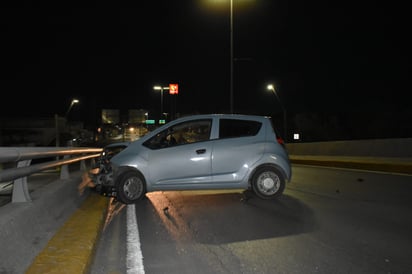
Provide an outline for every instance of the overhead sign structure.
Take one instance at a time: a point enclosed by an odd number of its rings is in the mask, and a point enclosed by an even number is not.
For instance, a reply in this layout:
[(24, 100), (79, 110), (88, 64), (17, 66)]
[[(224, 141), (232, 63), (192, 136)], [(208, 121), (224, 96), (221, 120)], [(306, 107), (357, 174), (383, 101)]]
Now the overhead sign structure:
[(173, 95), (176, 94), (177, 96), (178, 92), (178, 84), (169, 84), (169, 94)]

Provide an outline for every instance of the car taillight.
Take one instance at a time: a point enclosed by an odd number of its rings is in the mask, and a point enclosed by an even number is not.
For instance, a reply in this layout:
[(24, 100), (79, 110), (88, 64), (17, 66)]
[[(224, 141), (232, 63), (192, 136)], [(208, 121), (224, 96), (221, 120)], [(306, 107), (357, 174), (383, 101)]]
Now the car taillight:
[(285, 146), (284, 140), (280, 137), (277, 137), (277, 142), (283, 146)]

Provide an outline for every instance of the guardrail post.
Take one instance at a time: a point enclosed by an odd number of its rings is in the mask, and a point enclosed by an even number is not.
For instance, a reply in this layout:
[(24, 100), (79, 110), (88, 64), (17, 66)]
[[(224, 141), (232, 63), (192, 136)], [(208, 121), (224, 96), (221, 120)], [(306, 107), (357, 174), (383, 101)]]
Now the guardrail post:
[[(23, 202), (31, 202), (32, 200), (29, 193), (27, 182), (27, 175), (26, 177), (22, 177), (17, 179), (13, 181), (12, 203)], [(23, 167), (29, 166), (31, 162), (31, 158), (30, 160), (27, 160), (19, 161), (17, 165), (18, 168)]]
[[(67, 164), (63, 165), (61, 167), (60, 175), (60, 179), (69, 179), (70, 177), (69, 173), (68, 166)], [(62, 158), (66, 159), (70, 158), (70, 155), (66, 155)]]
[(94, 168), (96, 166), (96, 162), (95, 158), (92, 158), (90, 164), (91, 164), (91, 168)]
[(87, 169), (86, 165), (85, 160), (81, 160), (83, 161), (80, 161), (80, 169), (81, 171), (85, 171)]

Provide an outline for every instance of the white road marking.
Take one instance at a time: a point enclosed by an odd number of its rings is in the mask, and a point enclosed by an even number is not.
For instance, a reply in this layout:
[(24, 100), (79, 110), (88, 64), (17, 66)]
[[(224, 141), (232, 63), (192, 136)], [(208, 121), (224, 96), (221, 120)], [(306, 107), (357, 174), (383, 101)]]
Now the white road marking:
[(126, 264), (127, 274), (144, 274), (143, 256), (142, 254), (138, 227), (136, 217), (135, 208), (134, 204), (127, 205), (127, 255)]

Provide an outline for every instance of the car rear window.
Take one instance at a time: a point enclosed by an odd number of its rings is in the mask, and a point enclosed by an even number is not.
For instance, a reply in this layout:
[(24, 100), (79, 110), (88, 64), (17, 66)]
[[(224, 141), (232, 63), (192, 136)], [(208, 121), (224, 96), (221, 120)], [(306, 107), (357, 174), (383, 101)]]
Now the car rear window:
[(256, 121), (249, 120), (229, 119), (222, 119), (220, 120), (219, 129), (219, 138), (232, 138), (239, 137), (252, 136), (256, 135), (259, 131), (262, 125), (260, 122)]

